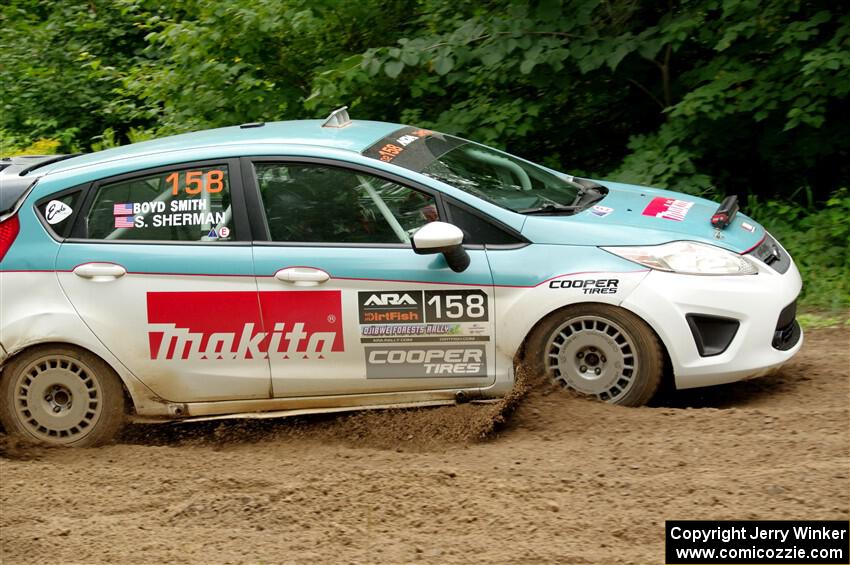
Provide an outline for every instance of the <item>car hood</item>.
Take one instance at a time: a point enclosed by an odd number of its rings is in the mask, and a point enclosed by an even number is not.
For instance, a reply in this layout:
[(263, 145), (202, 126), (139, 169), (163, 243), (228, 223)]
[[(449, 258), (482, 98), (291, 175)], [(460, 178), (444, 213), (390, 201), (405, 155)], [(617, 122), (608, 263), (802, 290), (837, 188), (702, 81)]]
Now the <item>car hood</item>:
[(709, 222), (720, 204), (699, 197), (665, 190), (605, 181), (596, 181), (610, 191), (604, 198), (576, 215), (528, 216), (522, 230), (523, 236), (536, 243), (580, 245), (653, 245), (679, 240), (697, 241), (722, 247), (738, 252), (748, 251), (764, 237), (764, 228), (750, 218), (739, 212), (729, 226), (718, 232)]

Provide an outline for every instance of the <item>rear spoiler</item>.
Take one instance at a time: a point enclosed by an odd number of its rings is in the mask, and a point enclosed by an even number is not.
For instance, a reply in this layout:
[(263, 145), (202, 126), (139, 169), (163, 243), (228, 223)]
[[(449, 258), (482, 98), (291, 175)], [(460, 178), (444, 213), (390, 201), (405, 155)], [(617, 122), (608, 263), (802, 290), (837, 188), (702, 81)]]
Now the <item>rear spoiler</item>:
[(66, 155), (53, 155), (19, 156), (0, 159), (0, 220), (14, 213), (29, 191), (40, 177), (28, 174), (43, 166), (76, 156), (80, 154), (68, 154)]

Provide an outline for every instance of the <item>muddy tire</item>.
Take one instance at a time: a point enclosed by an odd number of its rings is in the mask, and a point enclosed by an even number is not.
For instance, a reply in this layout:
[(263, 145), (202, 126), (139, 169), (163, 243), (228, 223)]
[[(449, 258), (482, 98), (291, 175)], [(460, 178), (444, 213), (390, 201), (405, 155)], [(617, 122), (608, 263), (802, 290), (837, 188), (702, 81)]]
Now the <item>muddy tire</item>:
[(101, 445), (113, 439), (123, 424), (125, 415), (125, 399), (119, 377), (105, 362), (91, 353), (69, 346), (50, 345), (35, 347), (12, 360), (0, 373), (0, 421), (8, 433), (16, 433), (37, 443), (80, 447)]
[(605, 402), (628, 406), (643, 406), (653, 397), (661, 382), (663, 371), (663, 354), (658, 338), (644, 321), (624, 309), (602, 304), (580, 304), (557, 311), (540, 322), (530, 334), (525, 350), (524, 363), (536, 374), (545, 374), (555, 383), (584, 395), (595, 396)]

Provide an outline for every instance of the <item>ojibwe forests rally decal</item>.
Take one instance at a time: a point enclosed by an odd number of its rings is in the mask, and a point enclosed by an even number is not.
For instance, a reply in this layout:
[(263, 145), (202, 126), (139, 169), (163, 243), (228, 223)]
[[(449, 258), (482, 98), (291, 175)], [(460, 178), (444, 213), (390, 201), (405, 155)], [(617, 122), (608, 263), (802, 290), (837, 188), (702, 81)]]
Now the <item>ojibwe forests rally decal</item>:
[(694, 202), (662, 197), (657, 197), (651, 200), (642, 213), (642, 215), (667, 219), (675, 221), (684, 221), (689, 211), (694, 204)]
[(340, 291), (262, 291), (258, 292), (148, 292), (147, 297), (147, 309), (150, 358), (154, 360), (296, 359), (320, 360), (335, 352), (344, 352)]

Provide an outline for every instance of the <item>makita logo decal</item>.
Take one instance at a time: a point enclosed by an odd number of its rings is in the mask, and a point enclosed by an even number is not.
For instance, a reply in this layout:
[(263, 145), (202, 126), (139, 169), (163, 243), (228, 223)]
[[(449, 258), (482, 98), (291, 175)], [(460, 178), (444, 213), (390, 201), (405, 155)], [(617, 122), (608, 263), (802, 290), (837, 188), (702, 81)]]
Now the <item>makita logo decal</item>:
[(165, 360), (282, 359), (324, 359), (328, 354), (344, 351), (340, 291), (280, 291), (275, 292), (151, 292), (147, 294), (148, 330), (151, 359)]
[(694, 204), (694, 202), (668, 198), (660, 197), (656, 197), (648, 204), (641, 215), (669, 219), (675, 221), (684, 221), (689, 211)]

